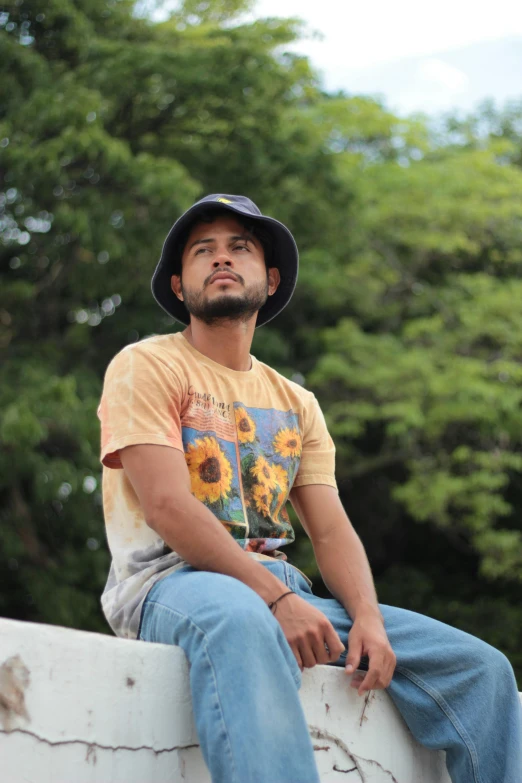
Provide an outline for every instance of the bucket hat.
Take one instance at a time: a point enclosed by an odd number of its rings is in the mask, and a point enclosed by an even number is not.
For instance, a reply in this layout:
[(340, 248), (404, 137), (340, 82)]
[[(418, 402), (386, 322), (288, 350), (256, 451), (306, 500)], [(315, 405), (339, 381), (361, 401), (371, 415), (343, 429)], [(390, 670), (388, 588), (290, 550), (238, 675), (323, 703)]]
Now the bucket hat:
[(281, 280), (277, 290), (267, 301), (258, 312), (256, 327), (265, 324), (281, 312), (291, 299), (296, 284), (298, 272), (298, 250), (294, 239), (287, 227), (273, 218), (262, 214), (254, 202), (244, 195), (212, 194), (204, 197), (191, 206), (173, 225), (165, 240), (159, 262), (153, 274), (151, 286), (153, 295), (158, 304), (174, 319), (186, 325), (190, 323), (190, 315), (183, 302), (178, 299), (171, 288), (171, 277), (174, 272), (175, 264), (182, 250), (180, 245), (189, 227), (201, 213), (207, 213), (213, 210), (220, 211), (224, 209), (262, 225), (269, 232), (272, 243), (272, 257), (269, 264), (278, 268)]

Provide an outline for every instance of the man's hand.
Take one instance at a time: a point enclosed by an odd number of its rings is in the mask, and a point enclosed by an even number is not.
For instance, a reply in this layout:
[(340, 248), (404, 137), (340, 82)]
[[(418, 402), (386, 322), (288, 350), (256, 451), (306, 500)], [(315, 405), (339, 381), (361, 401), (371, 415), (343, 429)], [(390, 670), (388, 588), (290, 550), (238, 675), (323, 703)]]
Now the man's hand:
[(286, 597), (276, 604), (275, 615), (295, 656), (300, 669), (313, 667), (317, 664), (327, 664), (337, 661), (345, 647), (331, 623), (322, 613), (296, 594)]
[(367, 691), (386, 688), (390, 684), (396, 664), (396, 657), (390, 645), (382, 620), (375, 614), (358, 616), (354, 622), (348, 638), (348, 653), (346, 663), (346, 673), (351, 674), (359, 667), (361, 656), (366, 655), (369, 659), (369, 668), (366, 674), (357, 673), (352, 680), (351, 687), (357, 688), (360, 696)]

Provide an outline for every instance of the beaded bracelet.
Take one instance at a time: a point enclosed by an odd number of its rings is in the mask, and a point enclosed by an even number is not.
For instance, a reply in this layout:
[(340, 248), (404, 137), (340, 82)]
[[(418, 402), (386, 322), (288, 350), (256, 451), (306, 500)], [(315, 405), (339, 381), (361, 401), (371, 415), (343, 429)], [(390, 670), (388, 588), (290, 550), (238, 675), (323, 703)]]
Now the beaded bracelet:
[(275, 606), (279, 600), (280, 600), (287, 595), (294, 593), (296, 592), (292, 590), (287, 591), (289, 592), (284, 593), (280, 596), (276, 600), (271, 602), (268, 604), (268, 608), (272, 611), (272, 607), (275, 607), (273, 614), (275, 615), (276, 611), (276, 607)]

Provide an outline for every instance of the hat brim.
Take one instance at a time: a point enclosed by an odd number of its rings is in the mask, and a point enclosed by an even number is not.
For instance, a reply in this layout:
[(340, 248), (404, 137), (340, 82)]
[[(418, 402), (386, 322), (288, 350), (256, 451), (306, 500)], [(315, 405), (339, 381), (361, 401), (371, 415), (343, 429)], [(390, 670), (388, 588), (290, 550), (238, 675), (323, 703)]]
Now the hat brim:
[(283, 310), (290, 300), (295, 289), (298, 272), (298, 250), (292, 234), (283, 224), (271, 217), (248, 213), (230, 204), (206, 202), (199, 202), (183, 214), (172, 227), (164, 243), (160, 259), (153, 275), (151, 287), (153, 296), (162, 309), (179, 322), (185, 325), (190, 324), (190, 315), (183, 302), (179, 300), (172, 290), (171, 281), (174, 260), (181, 236), (199, 214), (210, 210), (221, 211), (225, 209), (255, 223), (262, 223), (271, 234), (273, 245), (273, 265), (277, 267), (281, 278), (280, 283), (275, 293), (268, 297), (267, 301), (258, 312), (256, 324), (256, 328), (267, 323)]

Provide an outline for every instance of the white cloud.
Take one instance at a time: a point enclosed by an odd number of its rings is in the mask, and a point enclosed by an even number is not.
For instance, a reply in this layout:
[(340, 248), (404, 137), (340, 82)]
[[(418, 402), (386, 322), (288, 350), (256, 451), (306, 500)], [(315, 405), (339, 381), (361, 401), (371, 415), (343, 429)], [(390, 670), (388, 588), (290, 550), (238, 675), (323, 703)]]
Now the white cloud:
[(311, 29), (321, 32), (324, 37), (322, 41), (307, 41), (295, 47), (312, 57), (315, 64), (323, 70), (370, 67), (388, 61), (406, 57), (428, 55), (449, 49), (506, 36), (522, 35), (522, 5), (519, 0), (495, 0), (494, 13), (490, 3), (478, 3), (474, 0), (440, 0), (435, 4), (420, 3), (416, 0), (373, 0), (367, 3), (350, 0), (258, 0), (254, 9), (254, 16), (300, 17), (308, 23)]
[(418, 77), (423, 81), (431, 85), (444, 88), (445, 90), (454, 94), (463, 92), (469, 84), (469, 79), (466, 73), (440, 59), (434, 58), (431, 58), (420, 61), (418, 68)]

